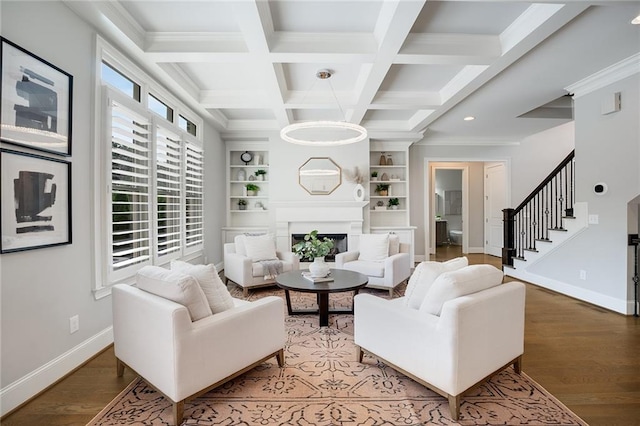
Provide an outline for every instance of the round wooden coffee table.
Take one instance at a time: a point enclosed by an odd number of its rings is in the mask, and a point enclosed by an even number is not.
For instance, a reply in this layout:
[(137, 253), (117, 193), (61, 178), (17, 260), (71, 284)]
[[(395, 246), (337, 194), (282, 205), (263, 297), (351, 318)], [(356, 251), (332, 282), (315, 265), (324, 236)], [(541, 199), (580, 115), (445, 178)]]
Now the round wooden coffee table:
[[(328, 318), (330, 313), (337, 314), (353, 314), (353, 304), (350, 310), (329, 310), (329, 293), (334, 293), (350, 291), (354, 291), (354, 296), (358, 294), (359, 289), (367, 285), (369, 278), (365, 275), (351, 271), (339, 269), (331, 269), (329, 276), (333, 279), (332, 281), (314, 282), (302, 276), (302, 272), (309, 272), (305, 270), (300, 270), (292, 271), (281, 274), (276, 277), (276, 284), (285, 290), (285, 294), (288, 313), (290, 315), (319, 314), (319, 320), (320, 326), (328, 326)], [(317, 294), (318, 310), (293, 310), (291, 304), (289, 290)]]

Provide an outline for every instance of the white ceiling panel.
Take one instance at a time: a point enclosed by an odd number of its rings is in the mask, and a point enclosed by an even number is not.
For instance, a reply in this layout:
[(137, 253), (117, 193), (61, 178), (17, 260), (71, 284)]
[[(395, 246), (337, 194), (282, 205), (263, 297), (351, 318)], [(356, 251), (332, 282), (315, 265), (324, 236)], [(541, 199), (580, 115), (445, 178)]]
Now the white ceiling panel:
[(245, 108), (241, 109), (220, 109), (219, 111), (226, 117), (231, 120), (274, 120), (275, 118), (273, 111), (266, 109), (254, 109)]
[(119, 2), (124, 8), (146, 31), (155, 32), (238, 32), (239, 28), (233, 14), (232, 6), (229, 2), (221, 1), (151, 1), (127, 0)]
[(463, 69), (463, 66), (457, 65), (393, 65), (387, 74), (381, 86), (381, 90), (390, 91), (431, 91), (438, 92), (453, 78)]
[(270, 10), (273, 20), (274, 31), (310, 33), (350, 33), (373, 32), (382, 6), (382, 1), (317, 1), (297, 0), (279, 1), (269, 1)]
[(427, 33), (493, 35), (497, 35), (501, 33), (521, 14), (531, 5), (525, 2), (499, 2), (455, 1), (451, 2), (441, 1), (429, 1), (426, 5), (412, 29), (412, 33)]

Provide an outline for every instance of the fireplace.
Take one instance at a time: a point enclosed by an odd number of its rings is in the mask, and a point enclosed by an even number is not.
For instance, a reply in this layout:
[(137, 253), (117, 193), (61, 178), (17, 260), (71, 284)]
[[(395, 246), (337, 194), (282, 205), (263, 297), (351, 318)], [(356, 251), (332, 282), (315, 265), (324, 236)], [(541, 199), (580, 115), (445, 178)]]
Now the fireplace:
[[(348, 237), (346, 233), (338, 234), (320, 234), (320, 232), (317, 236), (318, 239), (322, 240), (326, 237), (332, 240), (334, 244), (334, 246), (329, 253), (325, 258), (326, 261), (331, 262), (335, 261), (335, 255), (339, 253), (346, 252), (348, 249)], [(304, 241), (305, 234), (291, 234), (291, 246), (292, 246), (299, 242)], [(302, 257), (301, 261), (306, 262), (310, 262), (314, 259), (303, 258)]]

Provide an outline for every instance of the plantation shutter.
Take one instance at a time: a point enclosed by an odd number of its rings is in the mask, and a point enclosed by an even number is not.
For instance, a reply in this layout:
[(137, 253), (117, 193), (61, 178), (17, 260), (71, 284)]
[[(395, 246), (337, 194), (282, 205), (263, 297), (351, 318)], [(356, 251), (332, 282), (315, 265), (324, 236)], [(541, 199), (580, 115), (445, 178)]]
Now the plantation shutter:
[(204, 236), (203, 215), (203, 151), (200, 146), (188, 138), (185, 146), (186, 152), (185, 177), (185, 196), (186, 240), (186, 247), (191, 248), (202, 245)]
[(111, 105), (111, 218), (112, 272), (118, 271), (148, 261), (150, 257), (151, 242), (150, 221), (150, 142), (149, 134), (150, 126), (148, 119), (112, 100)]
[(181, 206), (182, 176), (182, 149), (180, 136), (158, 125), (156, 137), (156, 180), (157, 214), (157, 256), (162, 257), (174, 253), (181, 254), (182, 210)]

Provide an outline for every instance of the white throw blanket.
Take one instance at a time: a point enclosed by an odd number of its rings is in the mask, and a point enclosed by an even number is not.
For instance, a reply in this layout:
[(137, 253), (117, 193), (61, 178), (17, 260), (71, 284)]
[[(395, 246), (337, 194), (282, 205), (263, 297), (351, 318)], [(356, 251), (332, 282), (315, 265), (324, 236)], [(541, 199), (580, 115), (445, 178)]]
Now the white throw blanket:
[(260, 263), (263, 267), (264, 277), (265, 280), (271, 279), (275, 279), (277, 275), (283, 272), (283, 262), (277, 259), (273, 259), (271, 260), (261, 260)]

